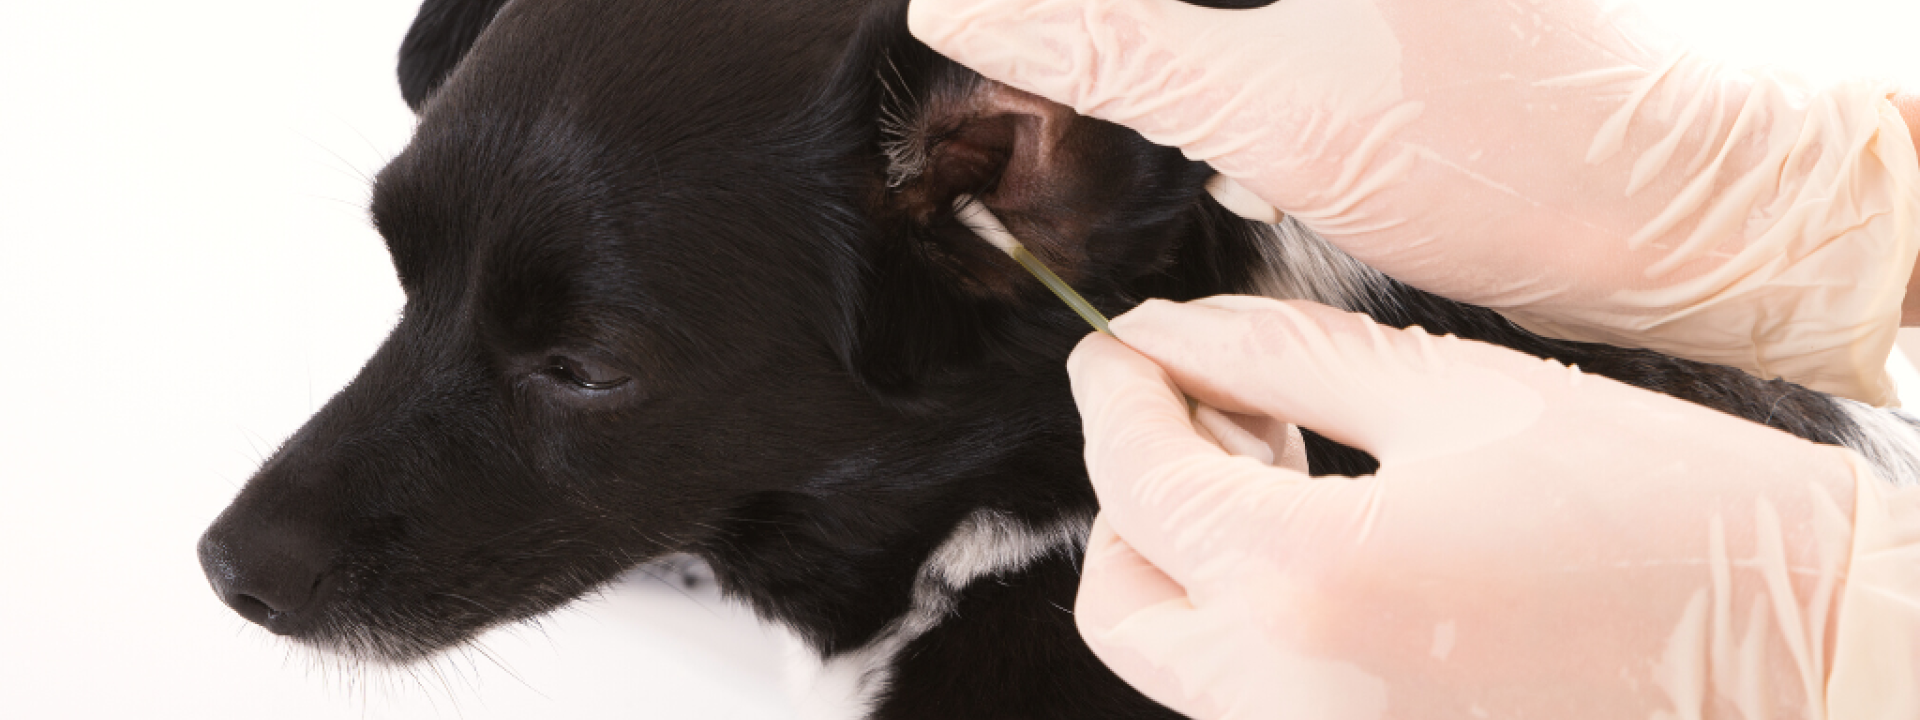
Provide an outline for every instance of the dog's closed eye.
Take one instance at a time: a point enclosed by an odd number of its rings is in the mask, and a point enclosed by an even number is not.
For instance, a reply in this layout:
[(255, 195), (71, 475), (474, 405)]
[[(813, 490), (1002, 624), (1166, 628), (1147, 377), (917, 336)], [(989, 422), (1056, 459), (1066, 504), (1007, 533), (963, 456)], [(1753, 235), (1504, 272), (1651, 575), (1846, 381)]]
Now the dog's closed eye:
[(553, 378), (587, 390), (610, 390), (621, 386), (629, 382), (631, 378), (601, 364), (564, 355), (550, 355), (540, 371)]

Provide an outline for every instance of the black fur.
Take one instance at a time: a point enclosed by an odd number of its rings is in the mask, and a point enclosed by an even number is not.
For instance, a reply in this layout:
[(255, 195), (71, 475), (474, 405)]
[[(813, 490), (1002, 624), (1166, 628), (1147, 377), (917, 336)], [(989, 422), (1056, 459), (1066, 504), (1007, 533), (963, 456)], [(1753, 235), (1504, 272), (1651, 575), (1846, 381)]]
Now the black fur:
[[(960, 191), (1014, 203), (996, 171), (936, 174), (930, 184), (889, 188), (880, 115), (923, 107), (926, 93), (970, 74), (910, 39), (898, 0), (551, 0), (535, 2), (428, 0), (402, 51), (402, 91), (421, 116), (414, 142), (379, 175), (372, 210), (408, 296), (403, 319), (363, 371), (263, 466), (202, 540), (200, 556), (217, 593), (244, 615), (300, 642), (377, 661), (414, 661), (498, 624), (542, 614), (646, 560), (684, 551), (708, 560), (721, 586), (831, 655), (866, 645), (910, 608), (916, 572), (967, 516), (984, 508), (1036, 527), (1094, 512), (1062, 360), (1087, 329), (1010, 264), (961, 230), (942, 203)], [(1172, 718), (1097, 664), (1071, 627), (1078, 551), (1065, 545), (1028, 566), (968, 585), (945, 620), (900, 651), (875, 718)], [(1200, 185), (1211, 171), (1109, 125), (1083, 120), (1086, 166), (1071, 168), (1070, 196), (1011, 219), (1039, 230), (1039, 242), (1098, 306), (1117, 313), (1147, 297), (1189, 298), (1249, 288), (1255, 230), (1206, 199)], [(1499, 342), (1831, 443), (1847, 423), (1829, 399), (1793, 386), (1646, 353), (1538, 339), (1488, 313), (1394, 286), (1377, 299), (1381, 321)], [(1366, 473), (1371, 458), (1312, 437), (1315, 472)], [(974, 156), (991, 169), (1010, 160), (990, 141)]]

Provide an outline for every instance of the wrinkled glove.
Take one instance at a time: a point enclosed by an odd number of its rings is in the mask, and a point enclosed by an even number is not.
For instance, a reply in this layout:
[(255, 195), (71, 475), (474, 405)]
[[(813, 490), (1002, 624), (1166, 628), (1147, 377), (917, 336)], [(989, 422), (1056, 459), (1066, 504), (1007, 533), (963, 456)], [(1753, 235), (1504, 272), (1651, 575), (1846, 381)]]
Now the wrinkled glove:
[(1538, 334), (1656, 350), (1746, 370), (1884, 406), (1895, 399), (1885, 368), (1920, 238), (1920, 161), (1884, 84), (1866, 82), (1816, 89), (1782, 73), (1738, 70), (1687, 52), (1649, 28), (1620, 3), (1597, 0), (1281, 0), (1261, 10), (1208, 10), (1169, 0), (913, 0), (908, 21), (916, 37), (982, 74), (1137, 130), (1153, 142), (1177, 146), (1302, 221), (1360, 260), (1420, 289), (1494, 309)]
[[(1920, 718), (1920, 491), (1886, 487), (1853, 451), (1812, 443), (1715, 411), (1490, 345), (1382, 327), (1364, 317), (1309, 303), (1223, 296), (1181, 305), (1154, 300), (1111, 323), (1120, 340), (1090, 335), (1068, 362), (1086, 433), (1086, 457), (1102, 509), (1087, 555), (1076, 615), (1082, 635), (1101, 659), (1153, 699), (1199, 718), (1596, 718)], [(1373, 454), (1382, 464), (1374, 477), (1318, 478), (1228, 453), (1197, 434), (1180, 391), (1227, 414), (1291, 421)]]

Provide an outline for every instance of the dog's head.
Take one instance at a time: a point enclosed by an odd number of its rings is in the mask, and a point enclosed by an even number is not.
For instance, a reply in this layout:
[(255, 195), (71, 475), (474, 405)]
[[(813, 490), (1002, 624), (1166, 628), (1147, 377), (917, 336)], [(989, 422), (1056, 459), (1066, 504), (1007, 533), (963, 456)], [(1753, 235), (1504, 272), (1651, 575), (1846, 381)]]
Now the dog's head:
[(1047, 262), (1111, 311), (1147, 294), (1176, 297), (1217, 289), (1248, 263), (1199, 246), (1237, 224), (1202, 195), (1206, 168), (1117, 128), (979, 78), (932, 53), (905, 34), (903, 1), (626, 0), (428, 1), (402, 53), (403, 90), (420, 115), (414, 141), (378, 175), (371, 208), (407, 296), (403, 319), (358, 376), (277, 451), (202, 538), (199, 553), (216, 592), (246, 618), (309, 644), (383, 662), (418, 659), (496, 624), (549, 611), (646, 559), (684, 550), (714, 558), (723, 583), (756, 600), (805, 587), (818, 607), (761, 607), (808, 621), (825, 645), (869, 634), (884, 618), (849, 617), (833, 594), (875, 592), (901, 604), (915, 564), (968, 504), (1001, 504), (1015, 514), (1091, 501), (1078, 465), (1077, 427), (1059, 361), (1086, 329), (1013, 264), (953, 221), (951, 201), (962, 192), (980, 197)]

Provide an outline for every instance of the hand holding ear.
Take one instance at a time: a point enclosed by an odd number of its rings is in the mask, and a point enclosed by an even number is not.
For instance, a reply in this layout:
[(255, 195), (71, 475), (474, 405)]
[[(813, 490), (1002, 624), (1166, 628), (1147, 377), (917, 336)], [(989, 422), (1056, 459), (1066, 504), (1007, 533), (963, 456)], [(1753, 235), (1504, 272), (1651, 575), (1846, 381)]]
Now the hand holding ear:
[[(1920, 549), (1920, 491), (1888, 491), (1852, 451), (1810, 443), (1759, 425), (1495, 346), (1382, 327), (1364, 317), (1309, 303), (1223, 296), (1181, 305), (1154, 300), (1112, 322), (1119, 339), (1089, 335), (1068, 362), (1087, 438), (1087, 462), (1103, 511), (1088, 552), (1076, 615), (1083, 636), (1101, 659), (1153, 699), (1200, 718), (1557, 718), (1770, 717), (1912, 718), (1920, 712)], [(1180, 392), (1226, 412), (1289, 421), (1375, 454), (1382, 464), (1375, 477), (1319, 478), (1228, 453), (1196, 434)]]
[(1169, 0), (914, 0), (910, 29), (935, 49), (990, 77), (1128, 127), (1211, 165), (1368, 264), (1423, 290), (1497, 310), (1531, 330), (1552, 336), (1661, 350), (1883, 405), (1894, 397), (1884, 372), (1920, 240), (1920, 162), (1884, 85), (1862, 82), (1818, 89), (1779, 73), (1739, 71), (1688, 52), (1639, 20), (1628, 5), (1600, 0), (1459, 0), (1279, 0), (1256, 10), (1213, 10)]

